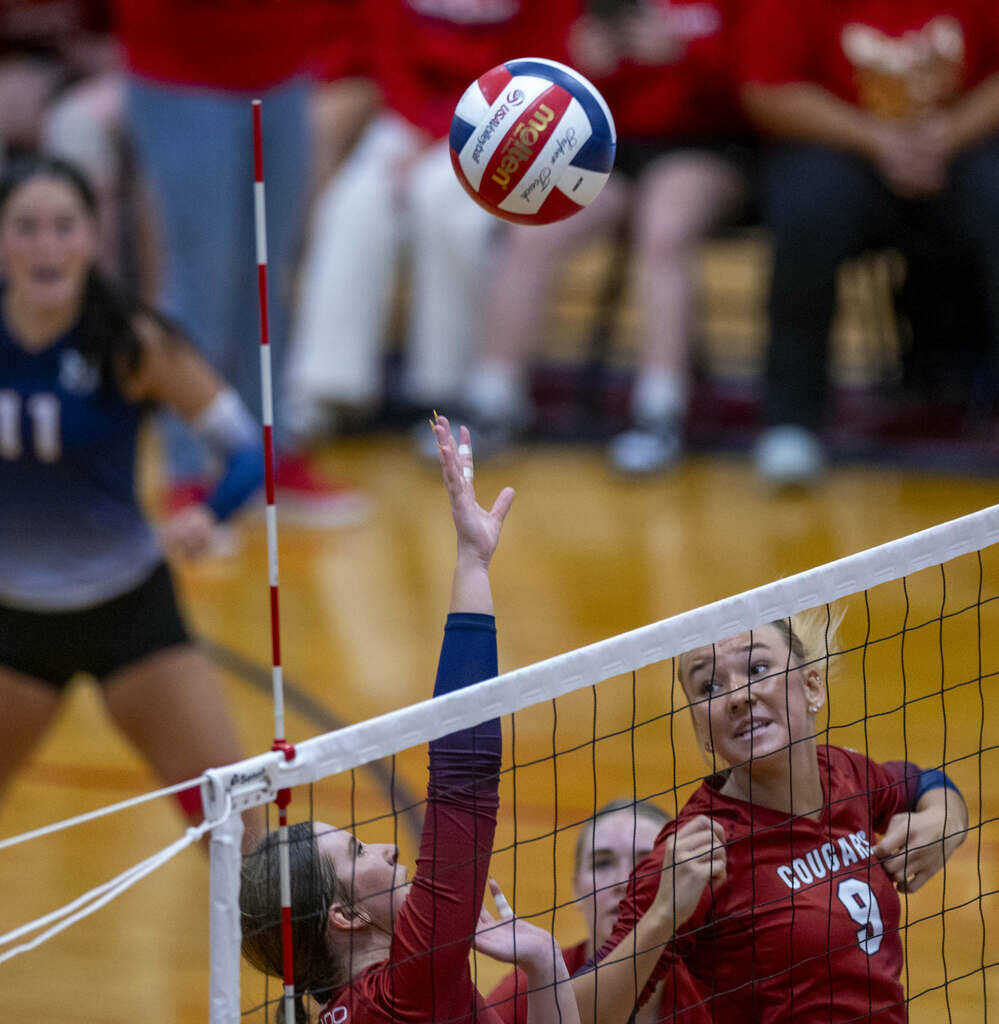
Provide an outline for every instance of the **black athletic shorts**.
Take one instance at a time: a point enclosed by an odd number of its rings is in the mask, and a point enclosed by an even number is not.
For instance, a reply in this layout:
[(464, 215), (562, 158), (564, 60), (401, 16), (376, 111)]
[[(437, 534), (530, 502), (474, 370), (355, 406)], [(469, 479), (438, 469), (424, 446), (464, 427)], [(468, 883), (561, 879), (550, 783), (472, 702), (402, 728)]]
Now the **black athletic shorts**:
[(665, 136), (660, 138), (634, 137), (623, 137), (618, 139), (614, 169), (632, 181), (636, 180), (649, 165), (660, 159), (676, 152), (693, 151), (708, 152), (733, 164), (751, 181), (755, 180), (757, 158), (756, 149), (751, 140), (736, 138), (726, 138)]
[(0, 664), (62, 690), (76, 673), (88, 673), (102, 681), (116, 671), (159, 651), (191, 640), (177, 603), (170, 571), (165, 563), (161, 563), (146, 581), (127, 593), (85, 610), (64, 612), (42, 612), (21, 610), (0, 605)]

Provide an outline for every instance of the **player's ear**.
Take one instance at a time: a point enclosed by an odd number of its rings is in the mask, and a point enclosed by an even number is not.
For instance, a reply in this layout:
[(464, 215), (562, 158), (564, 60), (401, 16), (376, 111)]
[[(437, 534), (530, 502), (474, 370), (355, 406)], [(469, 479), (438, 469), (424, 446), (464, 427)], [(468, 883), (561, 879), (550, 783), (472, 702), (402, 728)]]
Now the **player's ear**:
[(825, 688), (822, 674), (816, 669), (812, 668), (806, 671), (804, 677), (805, 693), (809, 709), (813, 713), (817, 713), (825, 701)]
[(371, 923), (370, 918), (363, 909), (344, 902), (335, 902), (330, 907), (328, 914), (329, 924), (338, 931), (352, 931), (362, 928)]

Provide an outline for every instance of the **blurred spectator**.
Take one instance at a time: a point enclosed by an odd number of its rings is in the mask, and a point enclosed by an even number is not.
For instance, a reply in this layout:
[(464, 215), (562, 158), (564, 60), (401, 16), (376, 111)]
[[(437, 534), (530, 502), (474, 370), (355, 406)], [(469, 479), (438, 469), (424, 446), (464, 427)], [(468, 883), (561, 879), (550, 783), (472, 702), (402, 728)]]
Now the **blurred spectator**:
[(519, 55), (558, 57), (565, 21), (550, 4), (542, 16), (525, 0), (372, 0), (368, 3), (377, 76), (383, 95), (383, 111), (369, 124), (341, 170), (318, 200), (301, 281), (302, 292), (293, 344), (292, 401), (317, 433), (334, 430), (339, 413), (371, 411), (382, 398), (382, 355), (391, 318), (393, 291), (405, 244), (410, 267), (409, 320), (403, 388), (409, 402), (429, 407), (453, 405), (459, 394), (469, 341), (476, 329), (475, 298), (482, 290), (482, 272), (495, 220), (465, 196), (451, 168), (447, 138), (454, 107), (467, 86), (491, 67)]
[(993, 367), (999, 348), (999, 46), (999, 13), (995, 5), (973, 0), (857, 0), (815, 3), (810, 0), (754, 0), (746, 20), (744, 104), (757, 125), (780, 141), (768, 159), (764, 198), (764, 216), (775, 238), (775, 258), (770, 300), (771, 338), (766, 372), (765, 429), (756, 449), (757, 470), (777, 485), (807, 483), (822, 474), (825, 456), (819, 436), (827, 401), (826, 363), (838, 268), (843, 260), (872, 247), (897, 244), (905, 251), (912, 240), (939, 233), (971, 248), (985, 276)]
[[(232, 0), (223, 4), (192, 0), (116, 0), (117, 28), (128, 59), (128, 113), (142, 165), (151, 182), (162, 227), (165, 269), (161, 300), (163, 308), (185, 325), (215, 369), (233, 383), (251, 410), (260, 413), (259, 322), (254, 232), (252, 98), (262, 99), (269, 269), (269, 321), (276, 389), (282, 384), (288, 329), (290, 279), (310, 173), (311, 144), (308, 121), (311, 84), (307, 74), (315, 50), (316, 0)], [(282, 406), (275, 410), (275, 444), (278, 451), (277, 481), (283, 513), (320, 526), (355, 520), (362, 512), (360, 496), (319, 479), (289, 431)], [(171, 484), (167, 505), (173, 510), (200, 500), (208, 486), (204, 448), (182, 422), (172, 418), (164, 423), (165, 449)]]
[[(575, 902), (587, 921), (586, 938), (574, 946), (563, 948), (562, 954), (571, 975), (579, 970), (610, 937), (617, 919), (620, 902), (627, 890), (629, 879), (635, 869), (653, 849), (657, 835), (670, 820), (670, 816), (655, 804), (620, 798), (601, 807), (590, 821), (580, 829), (575, 845), (572, 890)], [(528, 981), (523, 971), (515, 971), (503, 979), (485, 1000), (505, 1024), (526, 1024)], [(660, 1007), (660, 996), (653, 996), (632, 1018), (633, 1024), (643, 1024), (661, 1019), (661, 1010), (669, 1009), (672, 1014), (674, 1007)], [(692, 1005), (700, 1001), (691, 991), (688, 1004)], [(680, 1015), (678, 1021), (695, 1020), (693, 1015)]]
[(125, 191), (136, 183), (123, 180), (130, 172), (122, 138), (123, 104), (120, 52), (111, 32), (110, 0), (1, 0), (0, 5), (0, 141), (9, 154), (25, 155), (43, 151), (72, 161), (84, 171), (97, 192), (99, 202), (102, 270), (141, 291), (151, 271), (148, 265), (138, 270), (125, 254), (124, 233), (136, 227), (124, 221), (140, 209), (126, 211)]
[(625, 219), (630, 223), (635, 294), (639, 323), (638, 359), (631, 399), (631, 429), (612, 441), (609, 457), (616, 468), (629, 473), (650, 473), (667, 467), (682, 453), (684, 420), (687, 407), (692, 304), (696, 287), (694, 260), (698, 246), (710, 230), (739, 211), (746, 199), (752, 156), (737, 101), (732, 40), (742, 0), (663, 0), (642, 5), (624, 0), (604, 0), (578, 12), (570, 33), (570, 61), (602, 90), (615, 118), (619, 139), (615, 169), (602, 194), (580, 214), (547, 227), (515, 227), (509, 233), (499, 264), (484, 323), (483, 347), (468, 384), (468, 417), (479, 429), (480, 451), (509, 443), (511, 425), (522, 418), (527, 400), (526, 369), (552, 289), (552, 278), (580, 244)]
[(314, 178), (317, 189), (322, 189), (339, 168), (378, 106), (379, 92), (373, 77), (373, 47), (369, 23), (365, 16), (364, 0), (317, 0), (315, 49), (312, 70), (317, 82), (311, 102), (311, 117), (314, 142)]

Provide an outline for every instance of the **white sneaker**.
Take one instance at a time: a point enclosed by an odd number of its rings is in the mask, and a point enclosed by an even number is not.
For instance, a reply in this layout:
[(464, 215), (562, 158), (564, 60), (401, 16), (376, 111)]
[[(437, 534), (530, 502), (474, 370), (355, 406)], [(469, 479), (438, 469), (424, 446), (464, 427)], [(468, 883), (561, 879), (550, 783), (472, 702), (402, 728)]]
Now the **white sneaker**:
[(798, 425), (782, 425), (767, 429), (757, 441), (754, 451), (754, 460), (757, 473), (767, 482), (778, 487), (808, 486), (816, 482), (823, 474), (825, 467), (825, 459), (823, 447), (819, 439), (812, 431)]
[(679, 459), (683, 449), (680, 433), (674, 425), (665, 425), (658, 429), (636, 428), (617, 435), (610, 441), (609, 456), (612, 466), (620, 472), (631, 475), (648, 475), (668, 469)]

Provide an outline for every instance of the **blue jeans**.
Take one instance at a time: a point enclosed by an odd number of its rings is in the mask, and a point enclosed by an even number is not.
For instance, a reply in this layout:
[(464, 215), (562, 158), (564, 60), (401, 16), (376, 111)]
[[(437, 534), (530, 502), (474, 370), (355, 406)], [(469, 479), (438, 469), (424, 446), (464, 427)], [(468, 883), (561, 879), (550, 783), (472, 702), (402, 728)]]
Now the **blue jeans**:
[[(157, 203), (164, 263), (160, 302), (164, 311), (181, 322), (208, 362), (236, 388), (254, 415), (261, 415), (260, 338), (254, 222), (253, 180), (252, 95), (160, 83), (132, 76), (128, 84), (128, 116), (141, 162)], [(262, 107), (267, 214), (269, 324), (275, 395), (281, 394), (289, 321), (289, 291), (304, 209), (311, 153), (307, 114), (309, 84), (297, 78), (262, 93)], [(195, 434), (177, 418), (164, 414), (162, 427), (168, 467), (173, 479), (203, 474), (206, 454)], [(275, 445), (282, 448), (280, 409), (275, 410)]]

